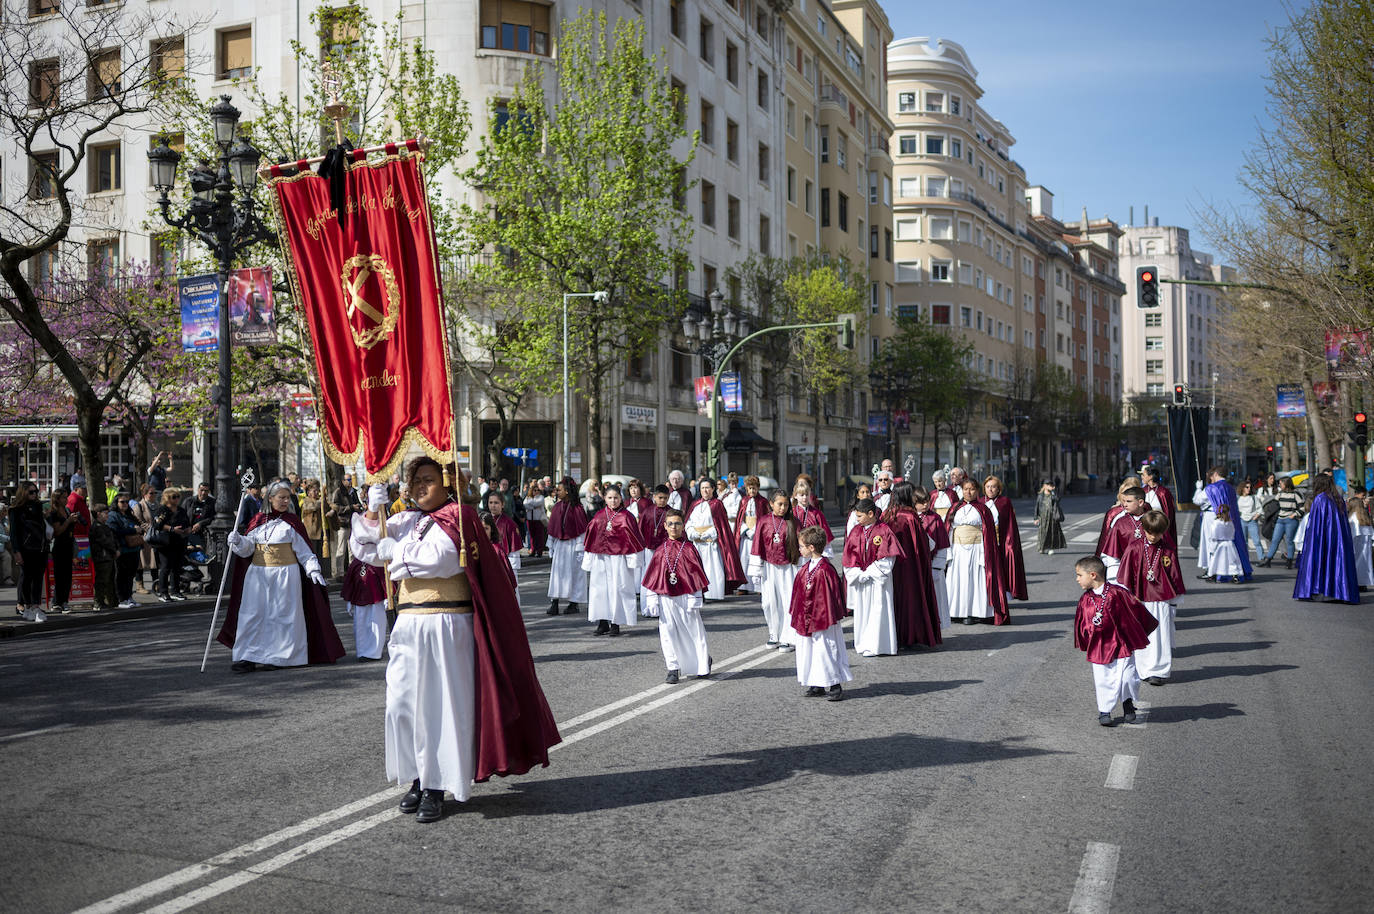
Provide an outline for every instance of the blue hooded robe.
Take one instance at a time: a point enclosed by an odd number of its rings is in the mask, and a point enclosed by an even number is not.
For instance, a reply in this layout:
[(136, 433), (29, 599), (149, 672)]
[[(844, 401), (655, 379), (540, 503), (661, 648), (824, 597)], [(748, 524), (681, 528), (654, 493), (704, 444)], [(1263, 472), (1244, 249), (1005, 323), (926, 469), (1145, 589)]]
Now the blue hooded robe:
[(1309, 600), (1319, 594), (1333, 600), (1358, 604), (1360, 598), (1351, 531), (1345, 509), (1338, 499), (1327, 493), (1321, 493), (1314, 499), (1307, 523), (1293, 596), (1296, 600)]
[(1229, 482), (1220, 480), (1206, 486), (1205, 492), (1215, 516), (1219, 507), (1224, 504), (1228, 507), (1229, 514), (1234, 532), (1233, 539), (1244, 571), (1243, 580), (1249, 580), (1253, 574), (1243, 526), (1241, 522), (1236, 492)]

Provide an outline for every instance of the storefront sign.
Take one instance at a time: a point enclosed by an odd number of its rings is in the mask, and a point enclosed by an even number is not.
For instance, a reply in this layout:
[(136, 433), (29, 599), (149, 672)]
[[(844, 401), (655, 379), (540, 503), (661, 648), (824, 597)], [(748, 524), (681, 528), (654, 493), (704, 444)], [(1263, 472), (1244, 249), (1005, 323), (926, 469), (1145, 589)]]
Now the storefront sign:
[(655, 428), (658, 424), (657, 411), (656, 407), (622, 404), (622, 422), (626, 425)]

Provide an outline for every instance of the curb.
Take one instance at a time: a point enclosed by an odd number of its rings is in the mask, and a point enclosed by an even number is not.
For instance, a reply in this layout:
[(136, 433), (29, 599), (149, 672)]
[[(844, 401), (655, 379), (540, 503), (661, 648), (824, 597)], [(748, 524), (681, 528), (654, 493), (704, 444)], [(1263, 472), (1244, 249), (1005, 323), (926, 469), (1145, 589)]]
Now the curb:
[(213, 608), (214, 600), (189, 599), (184, 602), (167, 604), (159, 603), (145, 604), (133, 609), (100, 611), (82, 611), (61, 615), (50, 615), (45, 622), (28, 622), (20, 620), (0, 622), (0, 639), (24, 636), (59, 630), (79, 628), (113, 622), (137, 620), (190, 612), (199, 609)]

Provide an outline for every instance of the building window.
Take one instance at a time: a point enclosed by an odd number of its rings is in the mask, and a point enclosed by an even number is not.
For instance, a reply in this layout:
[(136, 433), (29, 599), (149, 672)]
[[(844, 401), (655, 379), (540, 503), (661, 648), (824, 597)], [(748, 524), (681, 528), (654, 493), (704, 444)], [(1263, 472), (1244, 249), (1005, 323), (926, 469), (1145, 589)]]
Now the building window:
[(251, 76), (253, 63), (252, 30), (251, 25), (219, 31), (217, 38), (217, 63), (216, 72), (218, 80), (242, 79)]
[(930, 308), (931, 318), (931, 323), (935, 325), (940, 325), (949, 326), (951, 319), (951, 305), (945, 304), (932, 304)]
[(759, 143), (757, 152), (758, 156), (758, 181), (767, 186), (771, 182), (770, 161), (770, 150), (769, 146), (763, 143)]
[(804, 148), (809, 151), (813, 149), (813, 122), (809, 115), (803, 115), (803, 131), (802, 140)]
[(759, 242), (758, 247), (760, 252), (766, 256), (771, 255), (771, 221), (767, 215), (761, 215), (759, 221)]
[(973, 316), (971, 307), (967, 306), (960, 306), (960, 326), (968, 329), (972, 329)]
[(60, 169), (60, 160), (58, 151), (33, 153), (29, 158), (29, 184), (28, 197), (32, 200), (47, 200), (56, 198), (57, 186), (57, 176)]
[(680, 40), (685, 41), (685, 18), (684, 3), (680, 0), (670, 0), (669, 6), (670, 30), (671, 34)]
[(88, 274), (91, 279), (98, 280), (113, 277), (116, 273), (120, 264), (119, 238), (105, 238), (92, 240), (87, 243), (87, 254)]
[(1145, 351), (1163, 351), (1164, 347), (1164, 342), (1163, 337), (1147, 337), (1145, 340)]
[(876, 281), (870, 284), (870, 314), (875, 315), (879, 314), (880, 304), (880, 298), (879, 285)]
[(87, 91), (89, 99), (94, 100), (115, 96), (122, 91), (122, 69), (119, 49), (111, 49), (92, 55), (87, 73)]
[(920, 179), (915, 177), (908, 178), (904, 177), (899, 179), (898, 188), (898, 196), (902, 198), (915, 198), (920, 196)]
[(929, 217), (930, 236), (932, 240), (952, 240), (952, 220), (947, 217), (933, 217)]
[(1145, 363), (1147, 375), (1162, 375), (1164, 370), (1164, 359), (1147, 359)]
[(796, 117), (797, 109), (795, 101), (788, 99), (786, 103), (785, 128), (788, 136), (795, 137), (796, 133)]
[(687, 122), (687, 113), (686, 109), (687, 101), (686, 84), (674, 77), (670, 81), (671, 90), (670, 95), (674, 109), (675, 119), (678, 125), (685, 127)]
[(947, 260), (931, 260), (930, 273), (931, 281), (940, 282), (951, 282), (951, 262)]
[(952, 115), (961, 115), (961, 100), (959, 96), (951, 96), (949, 102), (949, 113)]
[(877, 258), (880, 253), (880, 242), (879, 229), (875, 226), (870, 229), (869, 238), (870, 258)]
[(908, 283), (921, 281), (921, 266), (919, 262), (913, 261), (904, 261), (896, 263), (896, 281), (900, 283)]
[(946, 197), (947, 182), (946, 178), (941, 177), (927, 176), (926, 183), (927, 196), (932, 197)]
[(757, 4), (756, 9), (755, 27), (758, 34), (767, 42), (770, 32), (770, 15), (767, 8), (762, 4)]
[(674, 191), (675, 208), (679, 211), (686, 212), (687, 208), (687, 175), (685, 166), (676, 169), (676, 175)]
[(950, 138), (950, 155), (955, 158), (962, 158), (962, 141), (956, 138)]
[(700, 103), (700, 120), (701, 142), (708, 146), (714, 146), (714, 105), (703, 99)]
[(700, 185), (701, 203), (701, 221), (704, 226), (715, 227), (715, 184), (703, 180)]
[(893, 237), (891, 229), (884, 229), (884, 252), (885, 260), (889, 263), (893, 261)]
[(185, 40), (182, 35), (153, 42), (150, 55), (152, 68), (161, 82), (179, 84), (185, 79)]
[(166, 278), (175, 276), (179, 257), (176, 245), (160, 237), (152, 238), (150, 261), (156, 275)]
[(701, 18), (699, 26), (699, 54), (702, 61), (711, 66), (714, 61), (714, 31), (713, 24), (705, 18)]
[(944, 137), (936, 135), (927, 135), (925, 141), (925, 150), (927, 155), (944, 155)]
[(739, 155), (739, 128), (737, 123), (732, 120), (727, 119), (726, 124), (726, 156), (729, 161), (738, 163)]
[(727, 196), (727, 233), (730, 238), (738, 241), (740, 237), (740, 203), (739, 199), (733, 196)]
[(837, 131), (836, 138), (836, 144), (837, 164), (843, 170), (847, 171), (847, 138), (845, 134)]
[(1145, 325), (1147, 328), (1154, 327), (1162, 327), (1162, 314), (1157, 312), (1153, 312), (1144, 314)]
[(111, 143), (88, 145), (88, 192), (93, 193), (118, 190), (122, 188), (121, 170), (121, 147), (118, 141)]
[(848, 205), (849, 199), (847, 195), (843, 193), (837, 192), (837, 208), (838, 224), (840, 229), (847, 233), (849, 229), (848, 214)]
[(739, 54), (737, 46), (731, 42), (726, 41), (726, 78), (731, 84), (739, 86)]
[(903, 92), (898, 94), (898, 109), (899, 113), (915, 112), (916, 108), (916, 93), (912, 92)]
[(766, 111), (769, 109), (770, 90), (769, 91), (770, 82), (768, 73), (762, 69), (758, 72), (757, 79), (757, 103), (759, 107)]
[(825, 164), (829, 162), (829, 129), (827, 125), (823, 125), (818, 128), (819, 150), (820, 163)]
[(932, 113), (943, 113), (944, 109), (944, 93), (938, 92), (927, 92), (926, 96), (925, 111)]
[(803, 204), (804, 212), (809, 215), (813, 210), (813, 192), (814, 186), (811, 180), (808, 179), (804, 181), (803, 198)]
[(59, 103), (60, 65), (58, 59), (49, 59), (34, 62), (29, 65), (29, 96), (28, 103), (30, 108), (43, 109), (55, 107)]
[(830, 224), (830, 192), (828, 188), (822, 188), (820, 192), (820, 222), (822, 227), (828, 227)]

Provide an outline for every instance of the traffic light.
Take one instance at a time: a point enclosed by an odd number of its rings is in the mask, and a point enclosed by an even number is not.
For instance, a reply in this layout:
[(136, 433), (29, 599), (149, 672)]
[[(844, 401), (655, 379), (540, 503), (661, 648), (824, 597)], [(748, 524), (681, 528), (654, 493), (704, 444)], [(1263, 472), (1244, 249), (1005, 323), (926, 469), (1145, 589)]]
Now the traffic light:
[(1363, 412), (1356, 412), (1353, 417), (1354, 421), (1353, 428), (1353, 442), (1356, 447), (1361, 448), (1367, 447), (1368, 443), (1368, 436), (1367, 415)]
[(1274, 446), (1271, 444), (1266, 446), (1266, 452), (1268, 457), (1272, 460), (1274, 453)]
[(837, 322), (839, 326), (838, 345), (842, 349), (851, 351), (855, 349), (856, 341), (856, 329), (857, 319), (855, 314), (841, 314)]
[(1187, 389), (1185, 384), (1175, 384), (1173, 388), (1173, 405), (1178, 406), (1184, 406), (1187, 402)]
[(1159, 275), (1157, 266), (1150, 265), (1138, 267), (1136, 273), (1138, 306), (1142, 308), (1153, 308), (1160, 306), (1159, 289)]
[(1247, 434), (1247, 423), (1242, 422), (1240, 427), (1241, 435), (1244, 436)]
[(714, 477), (719, 467), (721, 452), (721, 442), (717, 439), (713, 438), (708, 440), (707, 451), (707, 462), (710, 474)]

